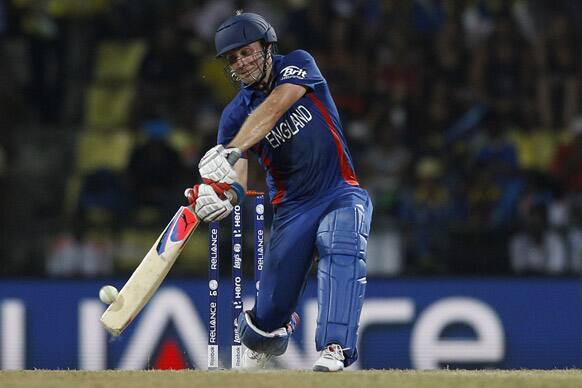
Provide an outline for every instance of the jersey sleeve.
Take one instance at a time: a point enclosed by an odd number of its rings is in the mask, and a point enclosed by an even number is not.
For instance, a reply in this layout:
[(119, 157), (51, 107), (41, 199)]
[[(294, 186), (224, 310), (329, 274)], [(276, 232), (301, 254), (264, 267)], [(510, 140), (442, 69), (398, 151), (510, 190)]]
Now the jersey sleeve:
[(275, 80), (276, 86), (286, 83), (290, 83), (303, 86), (311, 90), (315, 89), (317, 85), (326, 83), (313, 57), (307, 52), (303, 50), (297, 50), (290, 53), (284, 57), (280, 72), (276, 76)]
[(224, 108), (219, 123), (217, 137), (217, 144), (226, 145), (234, 138), (243, 122), (243, 117), (242, 108), (238, 103), (237, 105), (238, 99), (235, 99)]
[[(235, 99), (230, 104), (226, 106), (222, 113), (219, 124), (217, 136), (217, 143), (225, 146), (233, 140), (243, 123), (245, 115), (244, 110), (239, 99)], [(246, 150), (241, 157), (245, 159), (248, 157)]]

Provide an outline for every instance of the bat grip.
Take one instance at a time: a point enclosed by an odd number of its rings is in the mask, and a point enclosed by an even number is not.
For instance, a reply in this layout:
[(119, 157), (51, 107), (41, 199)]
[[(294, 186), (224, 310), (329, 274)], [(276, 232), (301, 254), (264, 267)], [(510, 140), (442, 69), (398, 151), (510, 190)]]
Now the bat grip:
[(229, 153), (226, 158), (230, 165), (231, 164), (233, 166), (239, 160), (242, 155), (242, 153), (240, 149), (236, 148), (230, 148), (232, 149), (228, 149)]

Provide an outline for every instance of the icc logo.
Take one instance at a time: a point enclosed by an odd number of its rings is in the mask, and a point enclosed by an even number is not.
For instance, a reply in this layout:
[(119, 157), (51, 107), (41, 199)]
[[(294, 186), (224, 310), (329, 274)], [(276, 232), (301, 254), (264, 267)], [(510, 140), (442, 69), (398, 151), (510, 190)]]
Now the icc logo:
[(296, 66), (291, 65), (286, 67), (280, 72), (282, 75), (282, 79), (294, 78), (298, 78), (303, 79), (306, 77), (306, 70), (300, 68)]

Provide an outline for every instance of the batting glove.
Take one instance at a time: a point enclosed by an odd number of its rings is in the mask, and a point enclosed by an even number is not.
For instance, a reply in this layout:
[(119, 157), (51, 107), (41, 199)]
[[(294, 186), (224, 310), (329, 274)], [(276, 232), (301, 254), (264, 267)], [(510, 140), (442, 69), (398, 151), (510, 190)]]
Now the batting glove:
[(218, 221), (223, 219), (229, 215), (234, 208), (225, 192), (226, 199), (221, 199), (211, 185), (201, 184), (186, 190), (184, 194), (188, 199), (189, 203), (194, 207), (195, 214), (202, 220), (206, 222)]
[(238, 148), (233, 148), (225, 149), (222, 145), (218, 145), (208, 150), (199, 163), (198, 167), (201, 176), (204, 181), (208, 181), (231, 184), (237, 181), (237, 175), (233, 167), (234, 163), (240, 158), (241, 153)]

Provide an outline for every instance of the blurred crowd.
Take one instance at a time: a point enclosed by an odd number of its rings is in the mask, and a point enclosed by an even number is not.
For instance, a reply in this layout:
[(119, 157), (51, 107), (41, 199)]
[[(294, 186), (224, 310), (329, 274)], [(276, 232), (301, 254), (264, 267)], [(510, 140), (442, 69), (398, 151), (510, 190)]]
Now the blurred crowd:
[[(340, 112), (360, 180), (373, 196), (375, 207), (369, 262), (372, 275), (445, 274), (501, 275), (573, 275), (582, 272), (582, 131), (580, 42), (582, 21), (582, 3), (575, 0), (536, 1), (518, 0), (316, 0), (254, 1), (216, 0), (0, 0), (0, 258), (2, 275), (91, 276), (108, 275), (130, 270), (183, 200), (182, 189), (196, 182), (195, 166), (202, 152), (215, 143), (216, 127), (222, 107), (237, 92), (223, 74), (224, 63), (214, 58), (213, 36), (216, 26), (237, 9), (263, 14), (276, 27), (281, 54), (300, 48), (312, 52), (327, 80)], [(206, 241), (192, 242), (190, 266), (184, 264), (183, 273), (204, 274)], [(252, 188), (264, 189), (261, 172), (253, 171)]]

